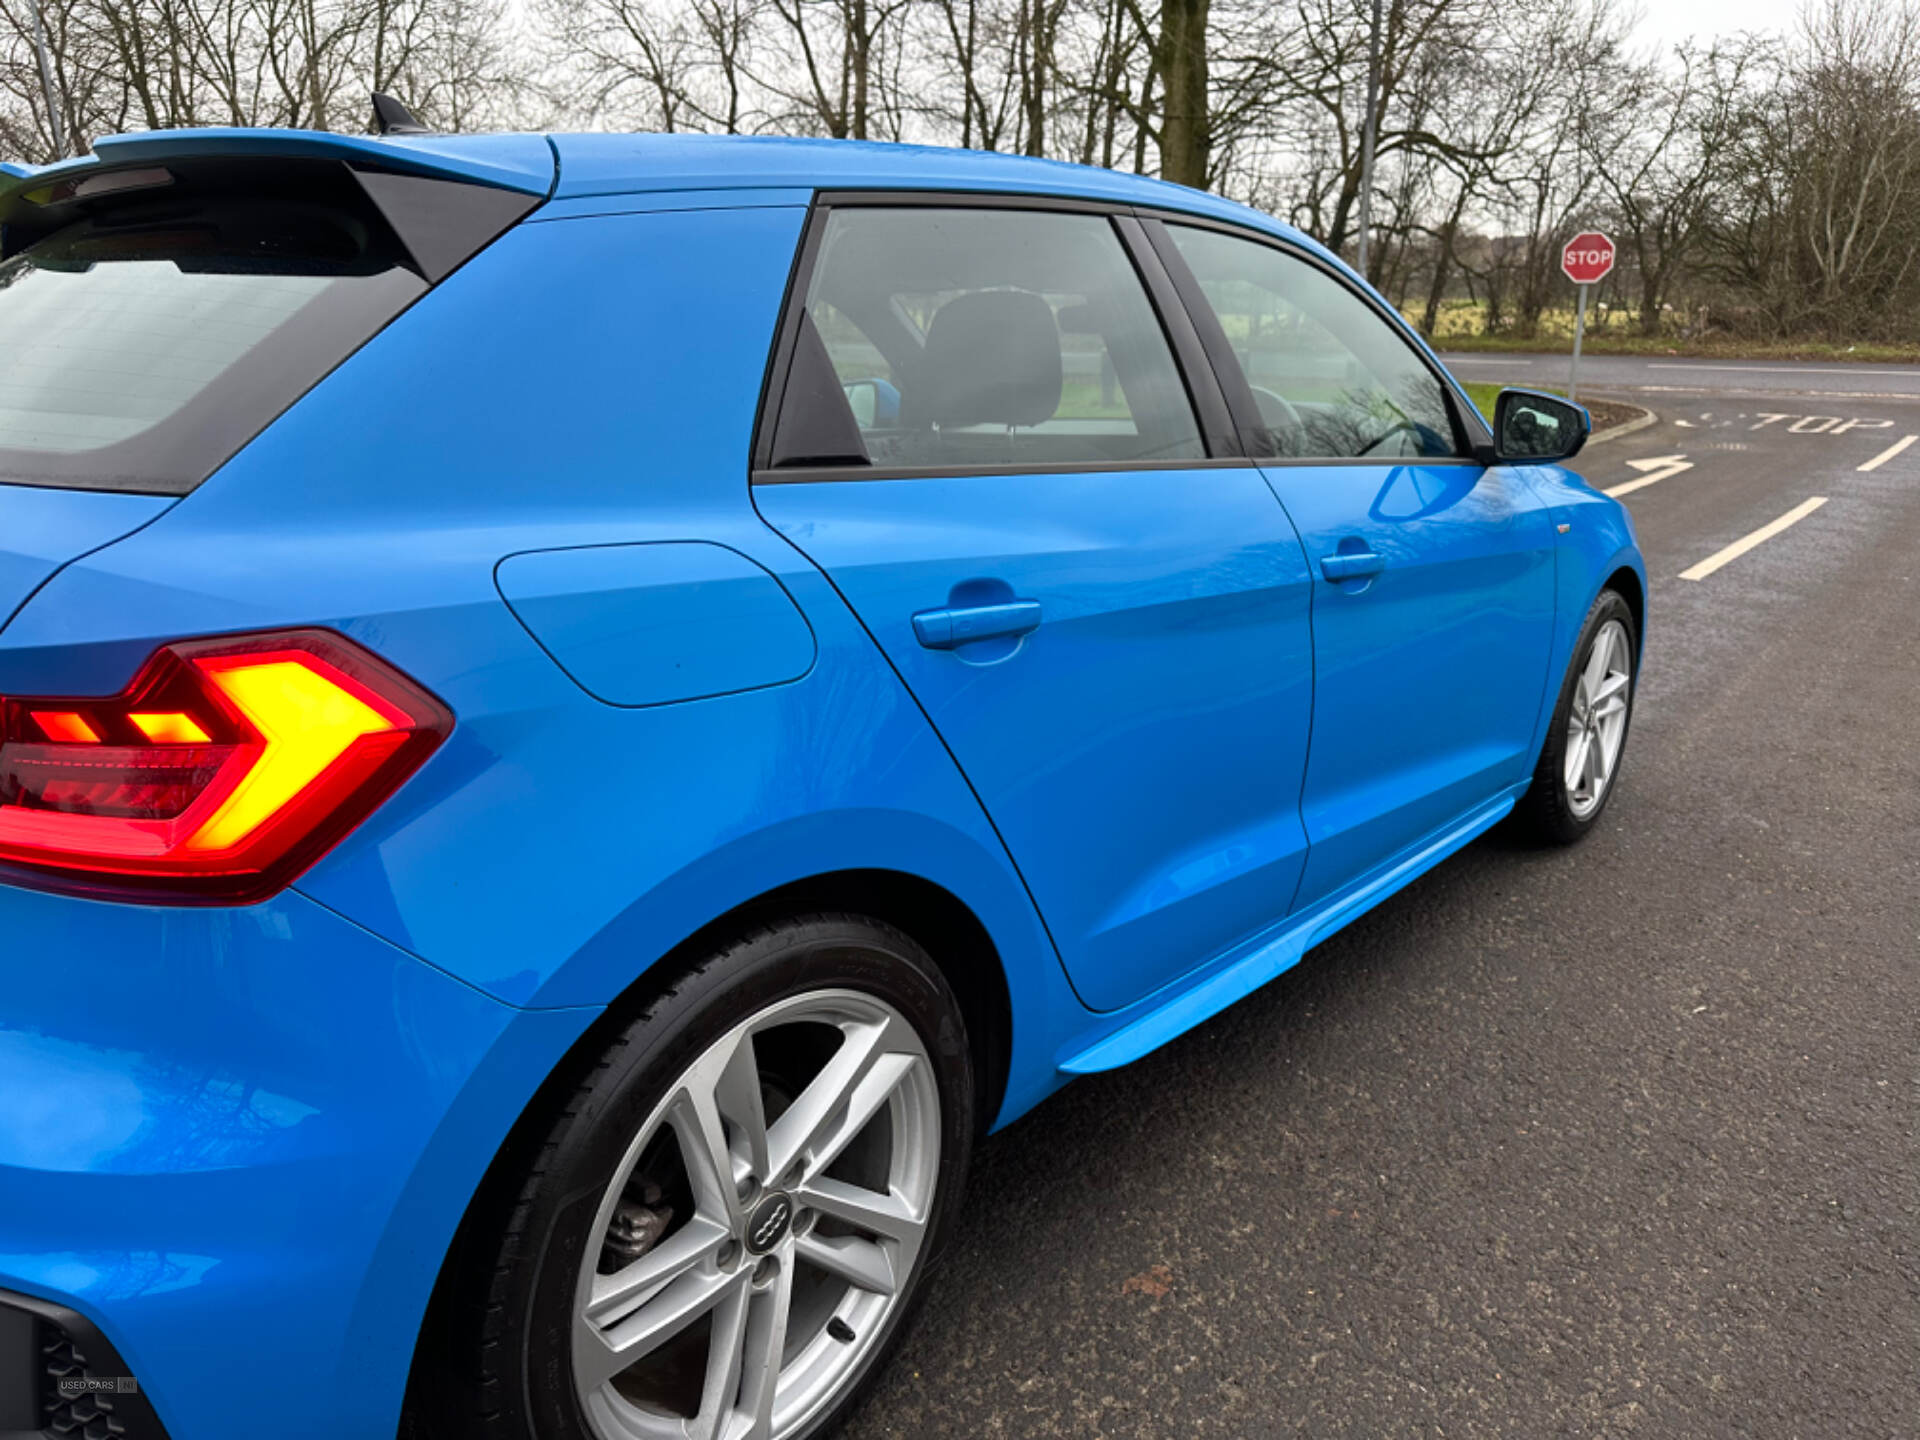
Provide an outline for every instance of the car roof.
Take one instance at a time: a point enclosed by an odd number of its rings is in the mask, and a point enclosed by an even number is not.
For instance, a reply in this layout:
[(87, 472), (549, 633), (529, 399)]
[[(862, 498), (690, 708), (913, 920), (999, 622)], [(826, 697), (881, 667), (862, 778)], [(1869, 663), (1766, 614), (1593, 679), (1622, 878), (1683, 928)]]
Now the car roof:
[(1133, 174), (1030, 157), (953, 148), (823, 139), (642, 133), (353, 136), (338, 133), (266, 128), (208, 128), (106, 135), (95, 142), (94, 154), (42, 167), (0, 165), (0, 203), (54, 178), (82, 175), (100, 167), (153, 162), (192, 155), (330, 156), (434, 177), (469, 180), (566, 202), (637, 193), (691, 190), (914, 190), (1006, 193), (1070, 198), (1183, 212), (1258, 229), (1328, 257), (1317, 241), (1259, 211), (1205, 192)]
[(1130, 173), (1025, 156), (942, 147), (824, 139), (693, 134), (592, 134), (552, 135), (560, 166), (554, 200), (666, 190), (751, 189), (981, 191), (1070, 198), (1179, 211), (1256, 228), (1326, 255), (1324, 248), (1302, 233), (1253, 208), (1202, 191)]

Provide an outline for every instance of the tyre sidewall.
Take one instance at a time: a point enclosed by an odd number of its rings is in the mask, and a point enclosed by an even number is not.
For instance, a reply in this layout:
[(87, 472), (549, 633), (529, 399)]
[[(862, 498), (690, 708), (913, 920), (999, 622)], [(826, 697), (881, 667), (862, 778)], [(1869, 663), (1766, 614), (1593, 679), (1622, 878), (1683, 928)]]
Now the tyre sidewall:
[[(1595, 825), (1606, 810), (1619, 783), (1619, 766), (1624, 763), (1637, 698), (1640, 661), (1639, 638), (1632, 609), (1618, 592), (1607, 588), (1595, 599), (1580, 630), (1549, 725), (1534, 783), (1538, 819), (1553, 838), (1566, 842), (1577, 840)], [(1626, 631), (1633, 673), (1616, 770), (1595, 808), (1584, 817), (1575, 814), (1566, 782), (1564, 763), (1572, 704), (1578, 681), (1597, 634), (1608, 621), (1619, 621)]]
[(800, 1433), (817, 1434), (844, 1412), (902, 1336), (952, 1227), (973, 1136), (971, 1057), (957, 1002), (929, 956), (906, 936), (880, 924), (849, 917), (821, 917), (781, 926), (743, 941), (669, 990), (628, 1027), (579, 1090), (557, 1130), (539, 1182), (525, 1198), (524, 1225), (517, 1226), (522, 1263), (505, 1299), (510, 1315), (504, 1342), (525, 1360), (517, 1389), (527, 1420), (526, 1433), (540, 1440), (587, 1440), (591, 1435), (572, 1377), (571, 1332), (575, 1291), (598, 1206), (629, 1146), (674, 1081), (710, 1046), (750, 1015), (799, 993), (828, 988), (853, 989), (888, 1002), (913, 1024), (933, 1061), (941, 1117), (941, 1166), (925, 1244), (907, 1283), (909, 1293), (888, 1319), (888, 1330), (834, 1402)]

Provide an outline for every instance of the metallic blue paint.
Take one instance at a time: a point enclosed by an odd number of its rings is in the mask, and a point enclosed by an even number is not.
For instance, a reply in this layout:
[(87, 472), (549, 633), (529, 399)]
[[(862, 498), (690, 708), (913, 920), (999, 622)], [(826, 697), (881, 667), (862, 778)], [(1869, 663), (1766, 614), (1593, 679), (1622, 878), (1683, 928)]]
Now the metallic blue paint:
[(1558, 685), (1572, 659), (1572, 651), (1587, 612), (1600, 590), (1623, 571), (1637, 586), (1643, 622), (1638, 642), (1644, 656), (1646, 600), (1649, 594), (1648, 579), (1630, 512), (1621, 504), (1595, 490), (1578, 473), (1558, 465), (1514, 466), (1511, 473), (1521, 478), (1540, 500), (1557, 532), (1555, 625), (1548, 669), (1550, 683), (1539, 707), (1531, 753), (1539, 753), (1558, 692)]
[(1317, 566), (1342, 555), (1370, 554), (1369, 573), (1319, 578), (1313, 593), (1314, 670), (1313, 738), (1301, 802), (1311, 854), (1294, 905), (1307, 907), (1437, 831), (1481, 800), (1529, 777), (1537, 752), (1531, 743), (1546, 674), (1555, 612), (1554, 529), (1530, 488), (1510, 469), (1450, 464), (1270, 465), (1264, 470)]
[(283, 895), (247, 909), (169, 909), (0, 890), (0, 1285), (73, 1305), (107, 1332), (179, 1440), (257, 1434), (255, 1411), (233, 1403), (236, 1360), (303, 1399), (276, 1411), (276, 1436), (389, 1436), (436, 1270), (489, 1158), (563, 1054), (658, 956), (771, 889), (844, 871), (894, 871), (944, 889), (981, 922), (1011, 1005), (1002, 1125), (1080, 1072), (1125, 1063), (1217, 1011), (1494, 821), (1524, 787), (1575, 632), (1598, 588), (1622, 568), (1646, 583), (1625, 511), (1557, 467), (1172, 465), (1163, 470), (748, 487), (750, 437), (789, 273), (815, 187), (1050, 192), (1227, 218), (1318, 248), (1253, 211), (1153, 181), (1005, 157), (812, 142), (625, 137), (370, 140), (273, 132), (198, 132), (102, 142), (103, 162), (216, 149), (363, 159), (555, 197), (453, 274), (182, 500), (0, 487), (0, 617), (0, 694), (112, 693), (163, 640), (283, 625), (333, 625), (409, 673), (454, 708), (454, 734), (405, 787)]
[(1094, 1043), (1062, 1058), (1059, 1068), (1067, 1074), (1093, 1073), (1129, 1064), (1213, 1016), (1293, 966), (1312, 948), (1479, 836), (1512, 811), (1515, 795), (1504, 794), (1360, 881), (1350, 885), (1211, 966), (1204, 973), (1115, 1015), (1113, 1027)]
[(0, 484), (0, 624), (7, 618), (65, 563), (115, 540), (158, 516), (174, 502), (166, 497)]
[(0, 1286), (59, 1301), (93, 1318), (133, 1370), (175, 1438), (258, 1435), (259, 1411), (234, 1402), (236, 1370), (303, 1379), (302, 1403), (275, 1408), (273, 1434), (303, 1440), (392, 1433), (420, 1311), (452, 1229), (499, 1140), (499, 1130), (597, 1011), (518, 1012), (427, 966), (295, 893), (241, 910), (172, 910), (4, 891), (7, 944), (0, 1016)]
[(673, 190), (589, 195), (551, 201), (540, 210), (539, 219), (546, 220), (677, 210), (752, 208), (770, 206), (803, 207), (811, 205), (815, 191), (810, 187), (785, 186), (768, 188), (728, 187), (693, 190)]
[(525, 552), (505, 558), (495, 570), (502, 597), (532, 636), (585, 691), (607, 704), (634, 707), (684, 702), (792, 682), (812, 668), (816, 650), (812, 631), (788, 594), (768, 571), (733, 550), (709, 543), (668, 541)]
[[(1307, 854), (1298, 796), (1313, 702), (1308, 572), (1293, 528), (1255, 468), (1170, 468), (1166, 470), (759, 486), (760, 512), (831, 577), (916, 696), (981, 798), (1048, 923), (1077, 991), (1094, 1010), (1115, 1010), (1256, 933), (1285, 910)], [(1037, 601), (1040, 622), (1028, 634), (997, 633), (929, 649), (915, 616), (930, 610), (1012, 609)]]

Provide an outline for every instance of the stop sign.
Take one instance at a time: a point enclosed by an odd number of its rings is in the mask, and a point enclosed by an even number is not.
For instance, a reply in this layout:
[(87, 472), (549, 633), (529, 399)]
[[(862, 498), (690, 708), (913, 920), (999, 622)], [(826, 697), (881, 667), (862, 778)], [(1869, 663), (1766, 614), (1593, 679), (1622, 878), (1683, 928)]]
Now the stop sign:
[(1576, 235), (1564, 246), (1561, 262), (1563, 270), (1570, 279), (1580, 284), (1590, 284), (1599, 281), (1613, 269), (1615, 254), (1614, 242), (1602, 232), (1588, 231)]

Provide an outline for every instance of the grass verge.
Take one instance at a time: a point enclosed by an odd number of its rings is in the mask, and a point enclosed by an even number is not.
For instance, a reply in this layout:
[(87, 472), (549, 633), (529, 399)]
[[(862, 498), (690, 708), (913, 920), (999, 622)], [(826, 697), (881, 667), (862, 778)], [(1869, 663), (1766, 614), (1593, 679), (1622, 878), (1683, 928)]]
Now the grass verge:
[[(1870, 343), (1849, 343), (1806, 340), (1763, 342), (1716, 336), (1685, 340), (1675, 337), (1588, 333), (1583, 343), (1584, 354), (1743, 360), (1814, 361), (1920, 364), (1920, 346)], [(1443, 334), (1431, 341), (1437, 350), (1459, 353), (1503, 353), (1570, 354), (1570, 338), (1562, 335), (1543, 335), (1530, 339), (1502, 336)]]
[[(1629, 422), (1642, 412), (1640, 407), (1612, 401), (1590, 399), (1581, 401), (1591, 412), (1595, 433)], [(1491, 425), (1496, 396), (1505, 387), (1496, 383), (1463, 381), (1463, 385), (1473, 403)], [(1533, 387), (1554, 394), (1565, 394), (1563, 387)]]

